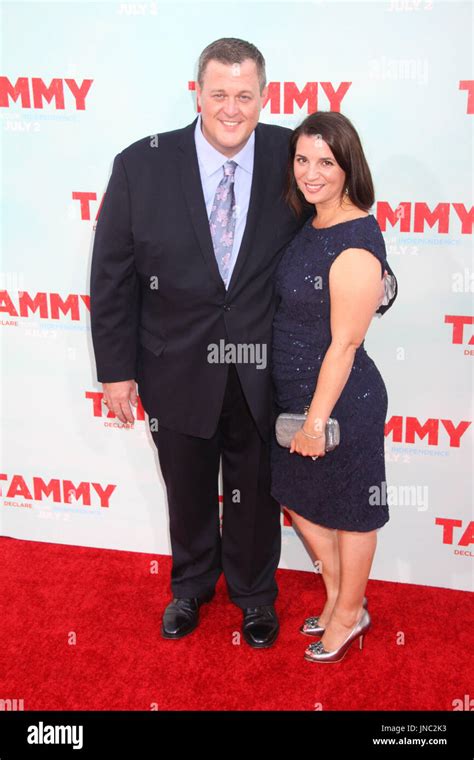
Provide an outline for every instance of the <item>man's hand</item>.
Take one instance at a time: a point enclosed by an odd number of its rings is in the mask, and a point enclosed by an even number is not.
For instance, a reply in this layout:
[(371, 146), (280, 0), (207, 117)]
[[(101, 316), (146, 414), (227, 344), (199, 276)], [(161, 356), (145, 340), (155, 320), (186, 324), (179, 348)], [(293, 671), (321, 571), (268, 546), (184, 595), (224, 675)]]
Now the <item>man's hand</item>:
[(137, 399), (136, 384), (135, 380), (128, 380), (117, 382), (103, 383), (104, 402), (110, 410), (124, 423), (128, 422), (133, 424), (134, 420), (130, 404), (137, 407)]

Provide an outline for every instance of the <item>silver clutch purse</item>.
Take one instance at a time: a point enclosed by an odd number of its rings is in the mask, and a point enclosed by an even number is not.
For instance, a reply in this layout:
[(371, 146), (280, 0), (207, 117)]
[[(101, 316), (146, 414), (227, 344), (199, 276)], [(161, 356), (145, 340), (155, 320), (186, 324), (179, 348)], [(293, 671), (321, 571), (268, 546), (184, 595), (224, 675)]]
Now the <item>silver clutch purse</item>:
[[(276, 439), (279, 444), (284, 447), (289, 448), (292, 440), (296, 432), (304, 425), (309, 407), (305, 407), (304, 413), (282, 413), (277, 418), (275, 426)], [(329, 417), (325, 427), (325, 452), (333, 450), (340, 443), (340, 429), (338, 421), (334, 418)]]

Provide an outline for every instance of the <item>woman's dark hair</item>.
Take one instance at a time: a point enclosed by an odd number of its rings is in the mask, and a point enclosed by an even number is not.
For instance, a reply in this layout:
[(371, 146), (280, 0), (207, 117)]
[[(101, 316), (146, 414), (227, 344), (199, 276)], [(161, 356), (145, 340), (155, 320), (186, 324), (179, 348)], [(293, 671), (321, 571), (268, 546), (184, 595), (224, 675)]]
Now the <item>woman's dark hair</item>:
[(307, 117), (294, 131), (290, 139), (285, 197), (285, 201), (293, 210), (297, 216), (301, 216), (305, 210), (309, 211), (312, 206), (306, 200), (303, 194), (298, 188), (295, 180), (293, 166), (297, 142), (300, 136), (315, 136), (327, 143), (331, 150), (337, 162), (346, 175), (345, 187), (348, 191), (347, 197), (360, 209), (367, 211), (373, 206), (375, 198), (373, 184), (371, 175), (358, 134), (350, 120), (339, 112), (317, 111)]

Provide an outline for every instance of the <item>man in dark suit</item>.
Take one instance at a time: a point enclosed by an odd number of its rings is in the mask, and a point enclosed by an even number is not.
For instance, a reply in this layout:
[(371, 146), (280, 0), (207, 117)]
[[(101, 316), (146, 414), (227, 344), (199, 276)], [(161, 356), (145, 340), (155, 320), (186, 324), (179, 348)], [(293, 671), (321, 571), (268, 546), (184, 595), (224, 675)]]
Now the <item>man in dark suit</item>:
[[(243, 637), (253, 647), (271, 647), (280, 629), (274, 605), (278, 591), (275, 576), (281, 549), (280, 507), (270, 494), (270, 438), (274, 421), (270, 367), (271, 331), (275, 300), (272, 276), (287, 243), (315, 209), (309, 206), (298, 220), (283, 199), (291, 130), (259, 123), (259, 115), (267, 93), (264, 59), (255, 45), (228, 37), (208, 45), (199, 58), (197, 95), (201, 113), (189, 126), (140, 140), (117, 154), (96, 228), (91, 271), (91, 328), (99, 382), (103, 383), (105, 401), (121, 421), (134, 421), (130, 405), (136, 405), (136, 382), (149, 421), (167, 491), (172, 552), (172, 598), (163, 615), (162, 636), (179, 639), (198, 626), (200, 605), (212, 598), (218, 577), (224, 572), (230, 599), (243, 610)], [(218, 517), (218, 476), (221, 455), (224, 499), (222, 537)]]

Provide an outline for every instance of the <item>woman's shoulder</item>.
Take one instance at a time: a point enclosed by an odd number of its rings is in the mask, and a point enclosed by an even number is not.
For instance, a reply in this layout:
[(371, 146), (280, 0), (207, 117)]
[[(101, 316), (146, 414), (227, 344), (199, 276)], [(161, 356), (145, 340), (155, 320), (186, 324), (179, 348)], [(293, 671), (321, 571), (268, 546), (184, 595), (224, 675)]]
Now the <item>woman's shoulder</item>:
[(312, 239), (316, 243), (324, 244), (324, 248), (332, 255), (339, 253), (348, 248), (367, 248), (378, 255), (385, 257), (386, 252), (384, 239), (376, 217), (369, 213), (325, 227), (318, 228), (313, 225), (314, 216), (307, 220), (300, 231), (304, 237)]
[(355, 224), (343, 232), (346, 242), (348, 243), (347, 247), (358, 248), (365, 248), (378, 255), (386, 259), (386, 248), (384, 238), (378, 222), (374, 215), (368, 214), (369, 215), (357, 219), (358, 224)]

